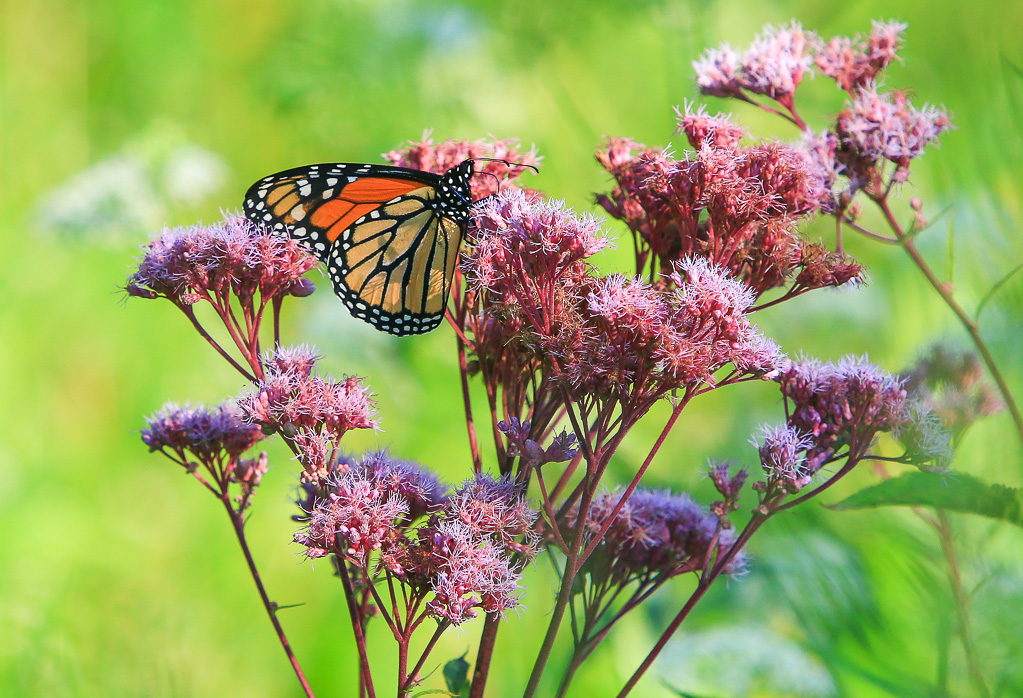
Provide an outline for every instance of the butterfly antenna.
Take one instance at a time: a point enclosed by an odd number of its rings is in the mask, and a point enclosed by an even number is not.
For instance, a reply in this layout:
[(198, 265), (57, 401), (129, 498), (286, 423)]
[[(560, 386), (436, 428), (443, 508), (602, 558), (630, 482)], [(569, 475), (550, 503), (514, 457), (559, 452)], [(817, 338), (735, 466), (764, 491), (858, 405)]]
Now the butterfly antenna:
[(501, 159), (481, 157), (477, 157), (473, 160), (481, 161), (496, 162), (505, 164), (505, 166), (532, 169), (535, 173), (539, 172), (538, 168), (533, 164), (516, 163)]

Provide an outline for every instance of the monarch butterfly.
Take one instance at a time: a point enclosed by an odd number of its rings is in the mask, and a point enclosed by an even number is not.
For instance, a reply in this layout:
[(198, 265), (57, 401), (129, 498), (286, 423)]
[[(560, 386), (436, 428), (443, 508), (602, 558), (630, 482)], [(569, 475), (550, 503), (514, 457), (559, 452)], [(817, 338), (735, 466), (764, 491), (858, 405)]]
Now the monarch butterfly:
[(383, 331), (398, 336), (427, 333), (442, 323), (458, 253), (472, 203), (470, 185), (474, 162), (469, 158), (442, 175), (396, 166), (342, 163), (312, 165), (286, 170), (260, 179), (245, 193), (244, 210), (246, 217), (307, 244), (326, 267), (335, 291), (353, 315)]

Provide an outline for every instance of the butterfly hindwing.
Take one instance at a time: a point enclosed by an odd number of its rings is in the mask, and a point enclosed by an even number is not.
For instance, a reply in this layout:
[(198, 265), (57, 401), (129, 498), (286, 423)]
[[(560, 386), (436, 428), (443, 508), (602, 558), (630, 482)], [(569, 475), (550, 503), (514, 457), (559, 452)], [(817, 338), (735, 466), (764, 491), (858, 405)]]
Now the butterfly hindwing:
[(336, 293), (354, 315), (389, 333), (399, 335), (418, 334), (433, 330), (442, 320), (468, 212), (471, 160), (443, 175), (397, 167), (350, 164), (323, 164), (288, 170), (260, 180), (249, 189), (244, 203), (247, 217), (307, 244), (326, 266)]

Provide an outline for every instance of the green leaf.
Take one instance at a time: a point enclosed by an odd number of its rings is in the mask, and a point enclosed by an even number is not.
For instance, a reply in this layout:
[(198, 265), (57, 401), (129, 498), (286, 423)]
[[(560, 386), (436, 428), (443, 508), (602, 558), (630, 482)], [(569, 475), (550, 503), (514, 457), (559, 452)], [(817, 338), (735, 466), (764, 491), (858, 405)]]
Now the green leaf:
[(1007, 522), (1023, 527), (1023, 491), (998, 484), (988, 484), (970, 475), (949, 471), (939, 474), (914, 471), (867, 488), (828, 508), (839, 510), (859, 509), (898, 505), (936, 508), (963, 513), (971, 513)]
[(449, 691), (442, 689), (427, 689), (416, 693), (410, 698), (418, 698), (421, 696), (433, 694), (441, 694), (447, 696), (457, 696), (457, 694), (450, 693)]
[(463, 691), (469, 687), (468, 676), (469, 664), (465, 659), (466, 653), (460, 657), (450, 660), (444, 665), (443, 672), (443, 676), (448, 689), (453, 695), (460, 695)]

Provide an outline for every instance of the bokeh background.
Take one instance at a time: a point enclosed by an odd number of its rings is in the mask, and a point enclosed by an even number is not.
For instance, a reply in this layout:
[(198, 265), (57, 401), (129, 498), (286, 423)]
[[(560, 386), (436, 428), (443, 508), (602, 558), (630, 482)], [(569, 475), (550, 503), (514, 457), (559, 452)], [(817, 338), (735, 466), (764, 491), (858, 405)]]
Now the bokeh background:
[[(285, 167), (330, 160), (380, 162), (379, 154), (433, 129), (434, 138), (516, 137), (545, 156), (542, 172), (528, 183), (586, 212), (609, 184), (591, 154), (607, 134), (665, 146), (672, 140), (673, 106), (697, 97), (690, 64), (707, 46), (747, 44), (764, 24), (795, 20), (825, 36), (869, 31), (871, 18), (907, 21), (904, 63), (891, 66), (887, 84), (948, 107), (958, 128), (916, 164), (904, 197), (921, 196), (929, 216), (948, 211), (919, 245), (969, 308), (1022, 259), (1020, 164), (1023, 160), (1023, 4), (1010, 0), (965, 5), (947, 0), (863, 1), (551, 0), (417, 2), (412, 0), (190, 0), (4, 0), (0, 13), (0, 694), (52, 696), (298, 696), (222, 511), (200, 487), (139, 442), (142, 419), (168, 400), (212, 403), (237, 394), (244, 386), (168, 304), (122, 298), (119, 289), (141, 244), (163, 226), (216, 220), (220, 209), (236, 210), (250, 181)], [(832, 512), (815, 502), (772, 521), (753, 541), (750, 575), (713, 589), (636, 695), (671, 696), (669, 686), (699, 696), (969, 696), (938, 539), (910, 509)], [(320, 346), (327, 370), (363, 375), (379, 396), (382, 431), (348, 437), (353, 450), (380, 446), (431, 465), (453, 482), (468, 470), (451, 330), (399, 341), (352, 320), (323, 285), (312, 298), (291, 304), (286, 337)], [(868, 265), (872, 283), (855, 292), (817, 292), (755, 318), (785, 349), (831, 359), (862, 352), (889, 370), (900, 370), (934, 340), (964, 341), (963, 333), (901, 251), (854, 238), (848, 249)], [(271, 594), (280, 604), (302, 603), (281, 617), (319, 696), (352, 696), (356, 658), (340, 587), (326, 565), (303, 564), (290, 543), (296, 468), (280, 445), (270, 446), (272, 461), (249, 522), (252, 545)], [(983, 670), (996, 695), (1023, 695), (1023, 533), (1005, 524), (960, 515), (954, 519), (964, 582), (973, 589), (972, 622)], [(780, 419), (776, 390), (767, 385), (721, 391), (691, 408), (652, 467), (648, 483), (713, 498), (701, 469), (709, 457), (756, 462), (747, 437), (759, 424)], [(578, 675), (573, 696), (610, 696), (637, 665), (692, 583), (681, 578), (620, 628)], [(516, 696), (521, 690), (552, 604), (550, 566), (543, 561), (527, 574), (526, 609), (502, 628), (490, 696)], [(954, 467), (987, 480), (1018, 486), (1023, 478), (1019, 445), (1004, 412), (972, 428)], [(1023, 274), (1006, 283), (983, 314), (984, 333), (1018, 395), (1023, 395)], [(800, 89), (801, 114), (820, 127), (842, 107), (835, 85), (819, 79)], [(762, 136), (794, 139), (794, 129), (749, 109), (708, 99)], [(624, 446), (614, 477), (624, 478), (648, 447), (659, 413)], [(434, 656), (441, 661), (475, 650), (478, 626), (448, 635)], [(389, 678), (392, 644), (381, 625), (370, 629), (377, 667)], [(600, 262), (606, 270), (628, 269), (630, 243), (618, 223), (608, 222), (622, 244)], [(878, 479), (865, 467), (822, 500), (833, 502)], [(822, 219), (806, 234), (827, 237), (831, 225)]]

